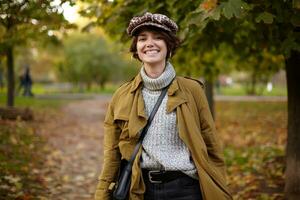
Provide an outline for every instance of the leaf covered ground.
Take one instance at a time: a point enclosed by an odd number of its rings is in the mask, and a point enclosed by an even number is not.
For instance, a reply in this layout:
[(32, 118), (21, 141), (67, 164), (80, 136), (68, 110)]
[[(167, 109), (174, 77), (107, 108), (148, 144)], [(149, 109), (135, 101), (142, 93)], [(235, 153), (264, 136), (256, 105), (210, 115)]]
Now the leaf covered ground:
[[(97, 182), (97, 178), (101, 169), (102, 154), (103, 126), (102, 121), (109, 98), (100, 98), (95, 100), (76, 101), (65, 105), (61, 108), (54, 109), (40, 108), (35, 112), (36, 116), (35, 121), (27, 123), (19, 121), (15, 122), (1, 121), (0, 126), (0, 199), (53, 199), (57, 200), (64, 199), (92, 199)], [(228, 175), (228, 182), (235, 199), (283, 199), (284, 175), (284, 168), (285, 164), (284, 149), (286, 141), (287, 111), (286, 102), (216, 102), (216, 123), (218, 134), (223, 142)]]
[(36, 135), (36, 131), (35, 126), (31, 123), (19, 121), (15, 122), (7, 121), (0, 121), (0, 187), (0, 199), (6, 200), (17, 199), (31, 199), (36, 198), (41, 199), (46, 196), (47, 196), (48, 190), (44, 180), (44, 173), (41, 172), (44, 170), (45, 155), (50, 151), (47, 148), (47, 144), (44, 138)]
[(216, 123), (219, 135), (222, 139), (224, 144), (224, 152), (227, 166), (228, 180), (231, 189), (235, 199), (283, 199), (284, 178), (285, 156), (284, 157), (287, 132), (287, 107), (286, 102), (217, 102), (217, 119)]

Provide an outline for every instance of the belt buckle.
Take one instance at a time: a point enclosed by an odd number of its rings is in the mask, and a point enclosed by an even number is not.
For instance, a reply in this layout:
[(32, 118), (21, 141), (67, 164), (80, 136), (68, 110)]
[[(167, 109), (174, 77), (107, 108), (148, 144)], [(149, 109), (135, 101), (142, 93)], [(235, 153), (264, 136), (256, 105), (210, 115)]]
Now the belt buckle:
[(148, 174), (148, 178), (150, 182), (150, 183), (159, 184), (163, 182), (161, 181), (156, 181), (152, 179), (152, 175), (150, 174), (155, 173), (160, 173), (160, 170), (151, 170), (153, 171), (149, 171)]

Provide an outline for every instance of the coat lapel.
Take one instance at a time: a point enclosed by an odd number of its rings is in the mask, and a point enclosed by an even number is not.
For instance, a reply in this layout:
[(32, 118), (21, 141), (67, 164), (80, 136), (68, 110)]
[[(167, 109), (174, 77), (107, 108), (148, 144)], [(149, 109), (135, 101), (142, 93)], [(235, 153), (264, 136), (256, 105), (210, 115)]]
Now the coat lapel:
[(168, 96), (167, 109), (167, 113), (169, 113), (173, 111), (180, 105), (188, 101), (182, 90), (179, 90), (179, 87), (177, 78), (175, 78), (173, 82), (170, 86), (168, 90)]
[(143, 98), (141, 93), (142, 83), (142, 79), (139, 73), (134, 80), (131, 88), (130, 92), (133, 96), (133, 102), (129, 118), (129, 122), (128, 126), (129, 130), (129, 136), (132, 138), (138, 138), (139, 133), (146, 124), (147, 120), (147, 117), (145, 111), (145, 107)]

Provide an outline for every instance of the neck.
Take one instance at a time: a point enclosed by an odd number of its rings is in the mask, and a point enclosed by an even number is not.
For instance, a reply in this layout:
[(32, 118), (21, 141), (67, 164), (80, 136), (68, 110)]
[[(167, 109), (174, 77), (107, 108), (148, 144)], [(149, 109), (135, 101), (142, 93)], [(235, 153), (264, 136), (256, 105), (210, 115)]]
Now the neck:
[(151, 78), (158, 78), (163, 72), (165, 68), (166, 64), (166, 63), (164, 60), (163, 62), (157, 63), (144, 63), (144, 68), (147, 75), (148, 76)]

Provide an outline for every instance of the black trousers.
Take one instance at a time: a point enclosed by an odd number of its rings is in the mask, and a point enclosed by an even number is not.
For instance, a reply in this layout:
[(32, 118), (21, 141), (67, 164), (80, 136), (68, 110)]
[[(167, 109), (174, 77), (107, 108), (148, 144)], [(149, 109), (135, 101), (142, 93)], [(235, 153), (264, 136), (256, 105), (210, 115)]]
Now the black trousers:
[(146, 190), (144, 196), (144, 200), (202, 200), (201, 192), (200, 190), (199, 181), (192, 178), (186, 175), (187, 176), (180, 177), (176, 179), (166, 183), (151, 183), (145, 175), (144, 178), (145, 184), (146, 186)]

